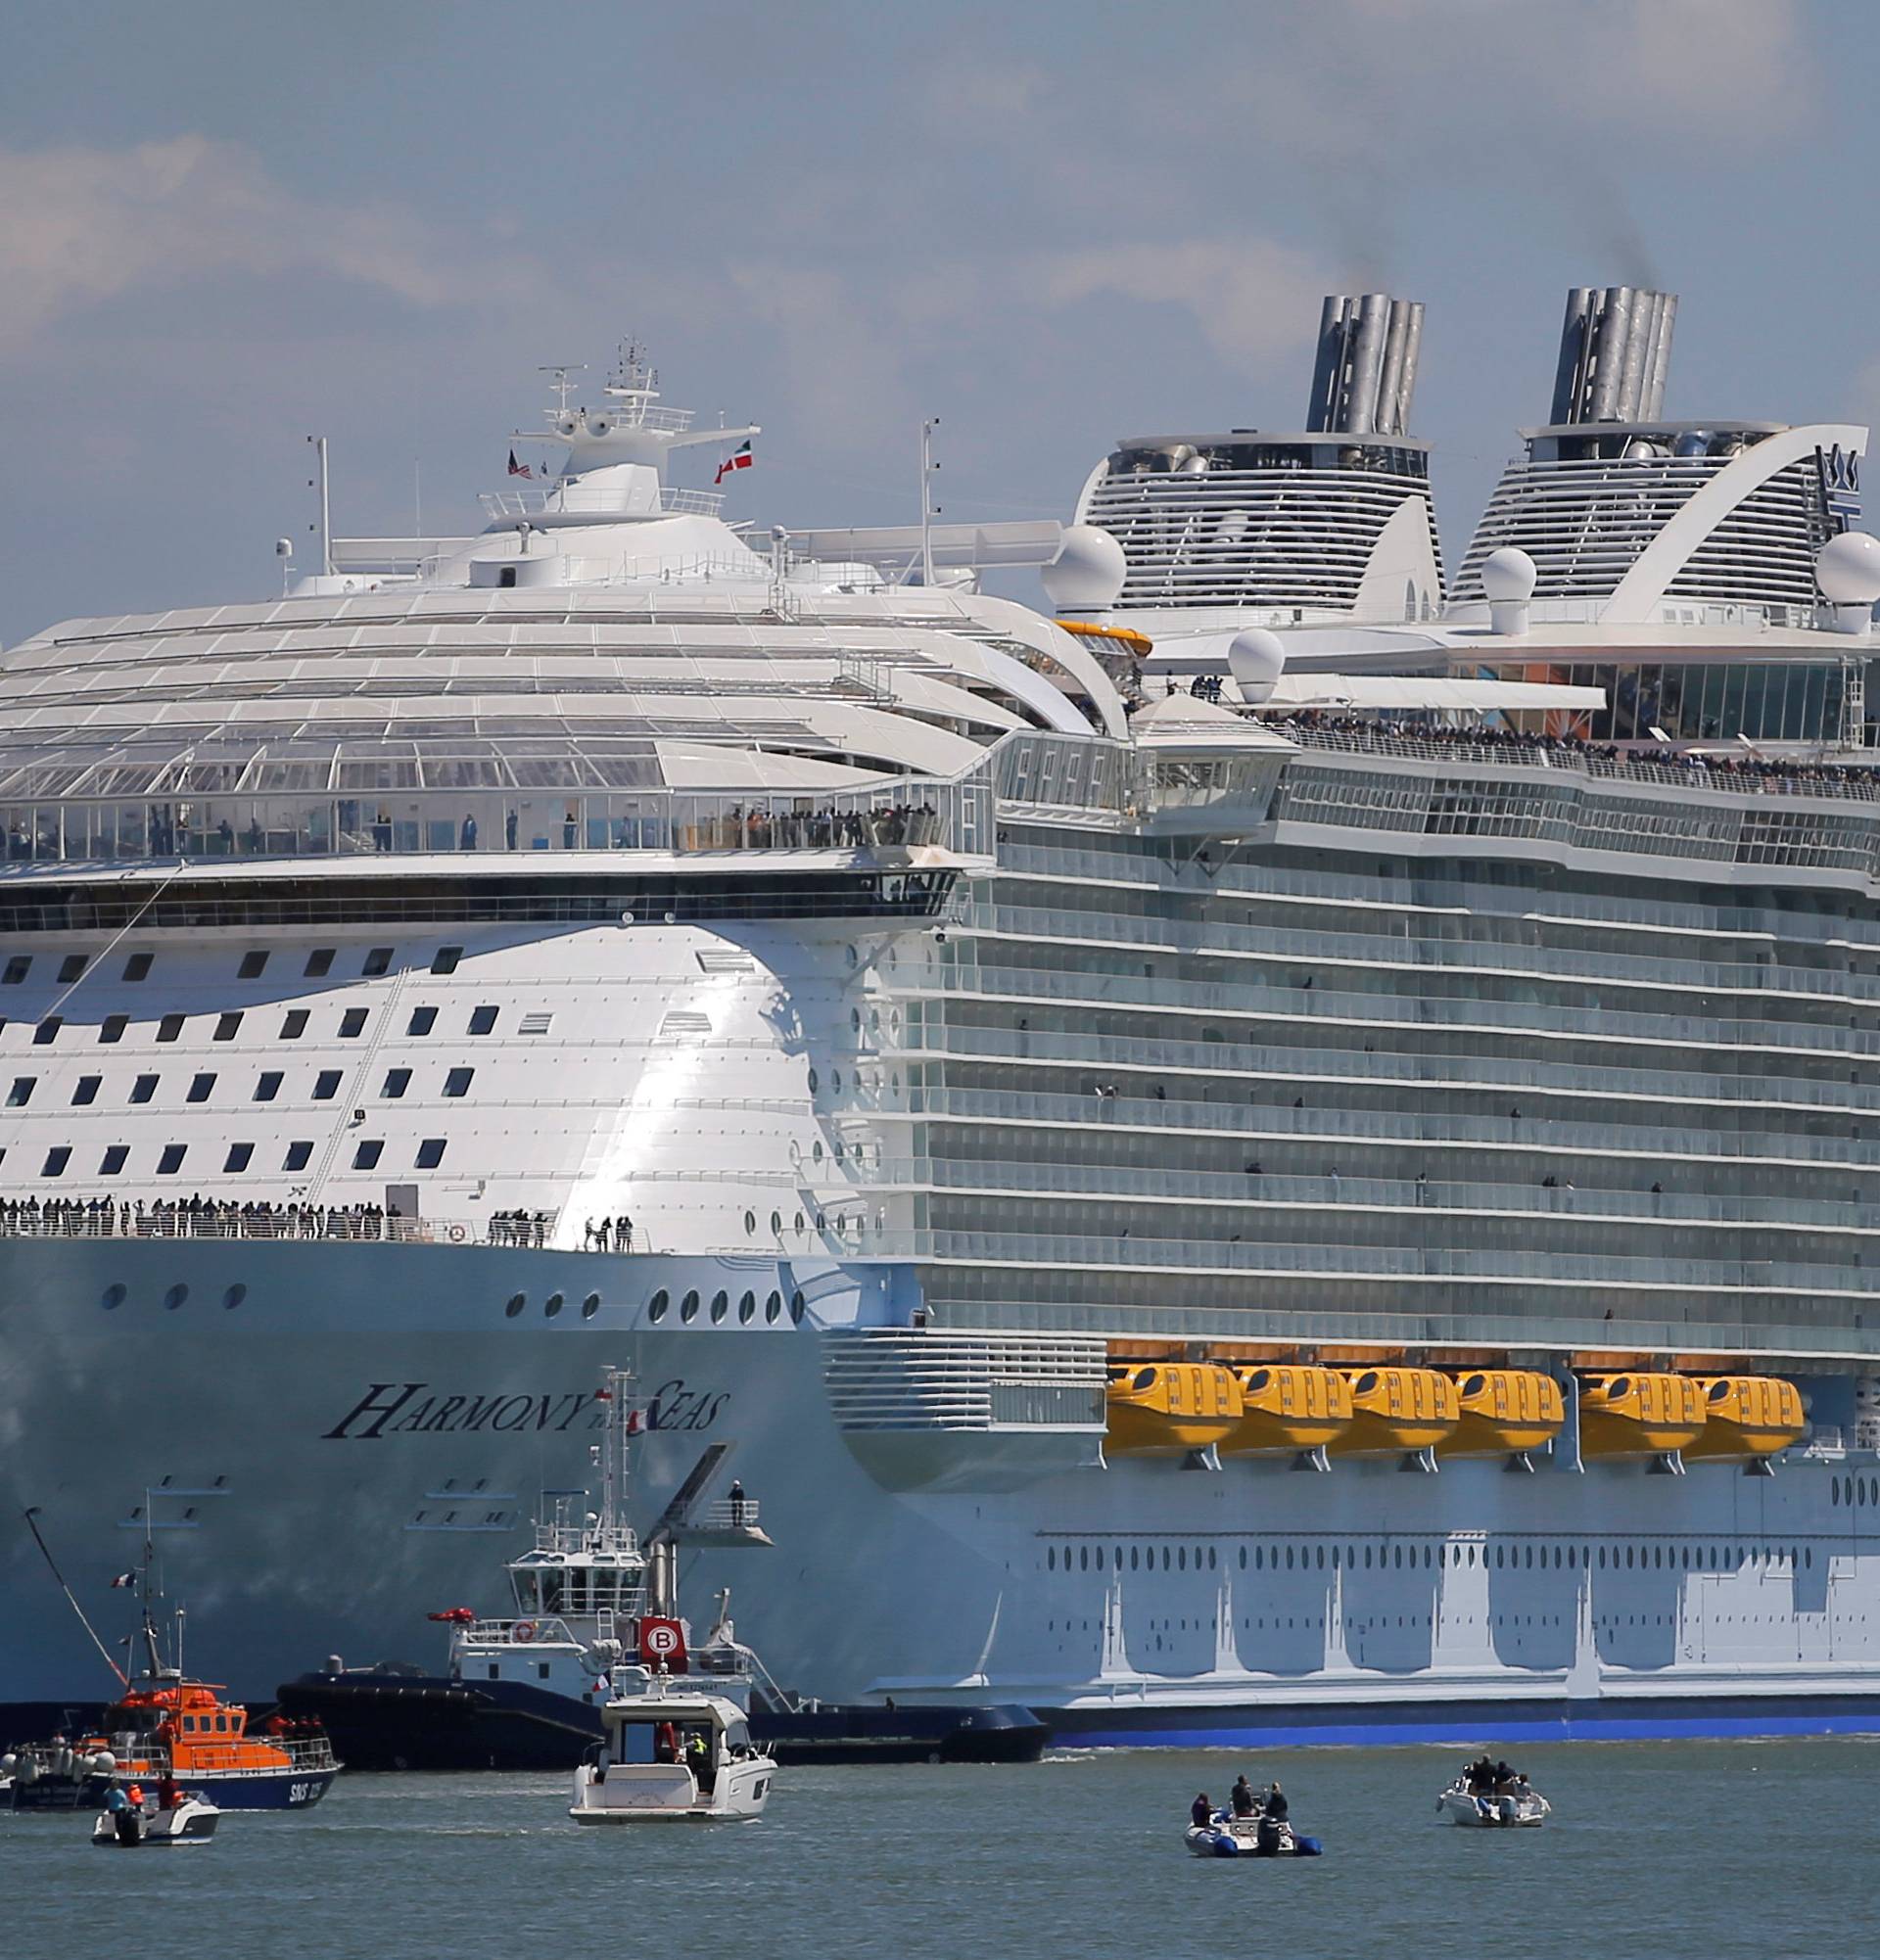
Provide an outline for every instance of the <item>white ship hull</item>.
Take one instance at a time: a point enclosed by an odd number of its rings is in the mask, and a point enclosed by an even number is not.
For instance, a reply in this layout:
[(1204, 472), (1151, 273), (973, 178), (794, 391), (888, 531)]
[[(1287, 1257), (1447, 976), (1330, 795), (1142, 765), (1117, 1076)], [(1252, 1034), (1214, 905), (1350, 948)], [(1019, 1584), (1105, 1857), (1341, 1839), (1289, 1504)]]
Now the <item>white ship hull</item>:
[[(1137, 1462), (1073, 1469), (1003, 1489), (888, 1490), (860, 1463), (831, 1419), (823, 1357), (880, 1274), (803, 1273), (819, 1302), (800, 1328), (648, 1330), (639, 1303), (657, 1286), (747, 1280), (750, 1271), (693, 1262), (429, 1247), (12, 1242), (0, 1247), (12, 1358), (0, 1410), (0, 1506), (35, 1507), (79, 1594), (95, 1599), (123, 1555), (113, 1520), (144, 1483), (194, 1491), (192, 1529), (163, 1536), (165, 1585), (189, 1610), (191, 1666), (258, 1694), (327, 1656), (438, 1663), (426, 1610), (489, 1601), (541, 1487), (581, 1479), (598, 1421), (591, 1385), (607, 1361), (634, 1368), (654, 1408), (641, 1461), (646, 1525), (709, 1443), (728, 1442), (777, 1549), (686, 1554), (684, 1593), (734, 1584), (741, 1629), (781, 1681), (821, 1697), (1030, 1703), (1091, 1739), (1201, 1741), (1279, 1730), (1338, 1739), (1598, 1728), (1621, 1733), (1880, 1727), (1871, 1627), (1880, 1615), (1879, 1466), (1806, 1457), (1759, 1478), (1719, 1465), (1669, 1477), (1627, 1464), (1514, 1474), (1480, 1462), (1422, 1474), (1366, 1462), (1316, 1473), (1239, 1462), (1217, 1471)], [(98, 1665), (24, 1532), (7, 1543), (9, 1699), (87, 1699), (104, 1686)], [(603, 1292), (594, 1318), (566, 1329), (503, 1311), (515, 1288), (537, 1303), (550, 1286)], [(231, 1283), (250, 1288), (237, 1310), (217, 1304)], [(98, 1305), (111, 1283), (129, 1289), (120, 1308)], [(191, 1301), (166, 1312), (161, 1299), (179, 1283)]]

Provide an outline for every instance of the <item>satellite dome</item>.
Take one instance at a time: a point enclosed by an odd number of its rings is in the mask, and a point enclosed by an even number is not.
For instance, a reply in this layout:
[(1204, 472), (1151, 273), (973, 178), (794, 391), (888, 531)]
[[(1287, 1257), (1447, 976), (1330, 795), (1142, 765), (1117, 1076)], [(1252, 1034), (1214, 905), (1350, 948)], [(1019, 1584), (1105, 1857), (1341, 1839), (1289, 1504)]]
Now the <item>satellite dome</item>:
[(1530, 555), (1518, 547), (1506, 546), (1490, 552), (1481, 564), (1480, 573), (1484, 594), (1490, 603), (1525, 603), (1531, 598), (1537, 580), (1537, 569)]
[(1848, 532), (1833, 537), (1822, 546), (1815, 559), (1815, 579), (1822, 595), (1830, 605), (1871, 607), (1880, 597), (1880, 539), (1865, 532)]
[(1122, 547), (1112, 535), (1092, 525), (1075, 525), (1065, 531), (1057, 556), (1040, 572), (1048, 599), (1056, 611), (1073, 613), (1107, 610), (1115, 604), (1127, 575), (1127, 563)]
[(1234, 637), (1228, 648), (1228, 664), (1244, 700), (1252, 706), (1270, 700), (1286, 663), (1286, 647), (1277, 634), (1268, 630), (1255, 628), (1243, 630)]

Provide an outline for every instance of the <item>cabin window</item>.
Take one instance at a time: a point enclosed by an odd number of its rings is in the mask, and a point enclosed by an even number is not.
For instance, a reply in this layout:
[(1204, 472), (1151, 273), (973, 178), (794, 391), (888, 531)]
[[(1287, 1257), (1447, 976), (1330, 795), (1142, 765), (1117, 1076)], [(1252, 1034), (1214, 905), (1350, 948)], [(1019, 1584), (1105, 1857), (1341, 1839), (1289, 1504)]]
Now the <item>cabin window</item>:
[(137, 983), (147, 979), (154, 962), (154, 955), (147, 952), (139, 952), (128, 956), (122, 973), (123, 982)]
[(182, 1014), (171, 1013), (163, 1016), (160, 1020), (157, 1036), (158, 1041), (164, 1043), (172, 1043), (178, 1040), (183, 1030), (185, 1018)]
[(179, 1143), (171, 1143), (164, 1146), (159, 1162), (158, 1169), (160, 1175), (172, 1175), (180, 1171), (186, 1155), (186, 1146)]
[(70, 1146), (55, 1146), (48, 1151), (42, 1170), (42, 1176), (55, 1178), (63, 1175), (69, 1163), (71, 1152)]
[(159, 1077), (154, 1074), (140, 1074), (134, 1080), (128, 1099), (131, 1104), (146, 1104), (152, 1100), (159, 1083)]
[(404, 1097), (412, 1072), (407, 1068), (395, 1068), (388, 1071), (381, 1092), (382, 1098), (397, 1099)]
[(655, 1325), (663, 1320), (669, 1308), (669, 1293), (664, 1289), (659, 1289), (652, 1297), (647, 1308), (647, 1319)]
[(1131, 1386), (1136, 1390), (1147, 1391), (1153, 1387), (1157, 1378), (1157, 1371), (1153, 1368), (1145, 1368), (1138, 1372)]
[(225, 1173), (237, 1173), (245, 1171), (249, 1166), (255, 1146), (249, 1143), (236, 1143), (229, 1146), (224, 1166)]
[(100, 1176), (114, 1176), (121, 1173), (128, 1156), (128, 1145), (115, 1144), (105, 1150), (101, 1159)]
[(40, 1021), (35, 1027), (33, 1035), (33, 1045), (48, 1046), (55, 1042), (63, 1025), (63, 1018), (53, 1014)]
[(1356, 1393), (1367, 1394), (1378, 1388), (1379, 1377), (1375, 1370), (1362, 1375), (1353, 1385)]
[(256, 1102), (268, 1102), (276, 1098), (283, 1080), (282, 1071), (264, 1071), (258, 1077), (253, 1098)]
[(413, 1008), (407, 1024), (407, 1036), (424, 1036), (432, 1032), (439, 1010), (434, 1006), (422, 1005)]
[(352, 1167), (356, 1170), (369, 1170), (377, 1167), (384, 1145), (381, 1140), (362, 1141), (356, 1147)]
[(317, 949), (309, 953), (304, 969), (305, 977), (323, 977), (330, 971), (335, 956), (336, 949)]
[(332, 1099), (337, 1093), (341, 1079), (341, 1072), (334, 1070), (319, 1071), (316, 1077), (313, 1093), (314, 1099)]
[(432, 974), (446, 975), (455, 971), (465, 950), (460, 946), (440, 947), (435, 956), (431, 967)]
[(88, 963), (88, 956), (81, 954), (66, 956), (61, 964), (58, 976), (59, 984), (72, 984), (81, 978)]
[(7, 1107), (24, 1107), (30, 1101), (36, 1083), (36, 1078), (26, 1077), (13, 1079), (7, 1099)]
[(1471, 1398), (1480, 1393), (1485, 1385), (1485, 1377), (1480, 1374), (1466, 1378), (1462, 1388), (1462, 1395)]
[(308, 1024), (310, 1016), (307, 1009), (297, 1008), (288, 1011), (285, 1015), (281, 1032), (281, 1040), (297, 1040), (303, 1036)]
[(487, 1035), (494, 1030), (499, 1009), (493, 1005), (480, 1005), (473, 1009), (470, 1016), (468, 1031), (471, 1036)]
[(243, 1014), (239, 1011), (232, 1011), (219, 1014), (212, 1038), (216, 1042), (232, 1041), (239, 1032), (243, 1019)]
[(433, 1169), (439, 1167), (445, 1153), (446, 1139), (425, 1139), (419, 1144), (416, 1159), (416, 1167), (422, 1169)]
[(199, 1073), (194, 1075), (187, 1093), (187, 1101), (191, 1103), (203, 1103), (210, 1099), (216, 1078), (213, 1073)]
[(366, 1024), (367, 1010), (362, 1007), (347, 1008), (343, 1013), (339, 1032), (342, 1039), (352, 1039), (361, 1034)]
[(216, 1733), (226, 1733), (228, 1728), (228, 1719), (225, 1715), (217, 1713), (214, 1717), (214, 1725)]
[(121, 1014), (115, 1014), (106, 1017), (100, 1027), (99, 1041), (101, 1045), (112, 1045), (120, 1042), (128, 1026), (128, 1016)]
[(264, 972), (269, 955), (263, 951), (252, 951), (243, 955), (238, 967), (238, 978), (246, 980), (260, 978)]
[(780, 1317), (782, 1306), (781, 1294), (773, 1290), (767, 1297), (765, 1305), (765, 1318), (768, 1324), (775, 1324)]
[(87, 1106), (95, 1101), (102, 1083), (102, 1077), (93, 1075), (79, 1077), (74, 1086), (71, 1101), (73, 1106)]
[(23, 984), (27, 976), (31, 962), (31, 956), (14, 956), (7, 960), (3, 975), (0, 975), (0, 984), (13, 985)]
[(540, 1680), (545, 1681), (549, 1679), (551, 1670), (548, 1662), (538, 1662), (538, 1673)]
[(722, 1324), (726, 1318), (728, 1306), (728, 1297), (726, 1291), (721, 1290), (714, 1295), (710, 1309), (710, 1318), (713, 1325)]
[(306, 1168), (310, 1159), (313, 1147), (311, 1142), (296, 1141), (289, 1143), (285, 1154), (283, 1168), (289, 1172), (297, 1172)]
[(682, 1300), (680, 1316), (682, 1323), (689, 1324), (695, 1320), (699, 1307), (699, 1294), (694, 1290), (689, 1290)]
[(393, 948), (383, 947), (369, 950), (362, 963), (362, 974), (367, 977), (375, 977), (385, 974), (389, 969), (393, 955)]
[(474, 1077), (474, 1069), (467, 1067), (451, 1068), (446, 1075), (444, 1087), (445, 1097), (459, 1098), (467, 1096)]

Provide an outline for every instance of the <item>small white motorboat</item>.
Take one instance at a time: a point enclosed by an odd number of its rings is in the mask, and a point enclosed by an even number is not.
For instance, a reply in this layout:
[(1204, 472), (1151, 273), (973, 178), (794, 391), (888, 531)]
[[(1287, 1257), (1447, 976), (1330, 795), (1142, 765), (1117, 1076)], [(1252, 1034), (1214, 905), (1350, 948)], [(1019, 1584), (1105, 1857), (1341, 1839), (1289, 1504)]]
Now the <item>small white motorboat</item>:
[(1457, 1825), (1473, 1828), (1506, 1828), (1538, 1827), (1550, 1813), (1550, 1803), (1522, 1775), (1483, 1787), (1473, 1781), (1466, 1770), (1437, 1797), (1437, 1810)]
[(674, 1820), (748, 1819), (761, 1815), (777, 1766), (775, 1759), (751, 1742), (743, 1711), (723, 1696), (679, 1690), (663, 1672), (645, 1682), (643, 1692), (614, 1696), (599, 1711), (606, 1736), (577, 1770), (571, 1817), (583, 1824)]
[(1288, 1819), (1261, 1815), (1236, 1817), (1226, 1808), (1216, 1811), (1206, 1825), (1191, 1823), (1184, 1835), (1187, 1847), (1194, 1856), (1208, 1858), (1243, 1856), (1246, 1857), (1322, 1856), (1321, 1841), (1295, 1832)]
[(174, 1805), (165, 1808), (148, 1801), (141, 1807), (130, 1805), (115, 1810), (108, 1808), (98, 1813), (91, 1836), (94, 1845), (130, 1847), (207, 1843), (212, 1837), (222, 1812), (200, 1795), (184, 1794)]

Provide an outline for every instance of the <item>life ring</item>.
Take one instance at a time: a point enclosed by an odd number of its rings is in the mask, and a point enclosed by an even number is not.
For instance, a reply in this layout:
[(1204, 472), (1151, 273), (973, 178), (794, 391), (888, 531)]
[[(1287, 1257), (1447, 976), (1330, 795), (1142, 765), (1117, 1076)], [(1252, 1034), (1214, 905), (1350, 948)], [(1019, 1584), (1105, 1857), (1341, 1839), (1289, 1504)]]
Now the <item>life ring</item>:
[(534, 1640), (537, 1632), (537, 1623), (531, 1620), (524, 1620), (516, 1622), (512, 1630), (514, 1640), (525, 1644)]
[(451, 1224), (446, 1229), (446, 1237), (449, 1243), (462, 1243), (466, 1237), (466, 1229), (460, 1224)]

